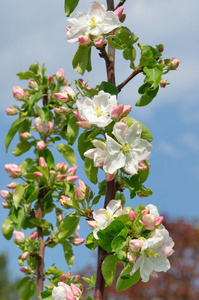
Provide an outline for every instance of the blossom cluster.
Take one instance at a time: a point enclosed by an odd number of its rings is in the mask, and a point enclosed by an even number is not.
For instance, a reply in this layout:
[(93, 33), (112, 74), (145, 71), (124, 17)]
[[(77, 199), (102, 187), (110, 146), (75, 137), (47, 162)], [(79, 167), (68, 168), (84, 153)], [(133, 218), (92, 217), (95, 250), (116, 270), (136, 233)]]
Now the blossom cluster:
[(121, 205), (121, 200), (111, 200), (105, 209), (98, 209), (93, 211), (93, 220), (87, 221), (89, 226), (93, 229), (93, 237), (100, 242), (100, 236), (98, 236), (99, 232), (107, 228), (116, 219), (123, 220), (119, 217), (126, 214), (126, 218), (124, 222), (125, 226), (128, 230), (128, 232), (125, 245), (120, 246), (124, 256), (124, 261), (128, 260), (133, 266), (130, 275), (133, 275), (138, 269), (143, 282), (148, 282), (150, 274), (157, 277), (156, 272), (167, 271), (170, 267), (168, 257), (174, 253), (173, 247), (174, 243), (168, 232), (162, 224), (163, 217), (159, 215), (157, 208), (154, 205), (150, 204), (145, 207), (137, 207), (136, 212), (130, 207), (123, 209)]

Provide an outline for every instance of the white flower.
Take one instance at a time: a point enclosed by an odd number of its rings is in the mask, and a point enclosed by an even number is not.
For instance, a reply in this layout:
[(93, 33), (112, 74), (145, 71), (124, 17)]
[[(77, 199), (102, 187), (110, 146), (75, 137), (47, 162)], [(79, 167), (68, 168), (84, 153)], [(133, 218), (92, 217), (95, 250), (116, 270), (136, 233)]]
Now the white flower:
[(159, 217), (159, 213), (157, 209), (157, 207), (152, 204), (150, 204), (145, 207), (148, 208), (150, 212), (150, 214), (151, 214), (155, 217), (157, 217), (155, 218)]
[(54, 287), (52, 292), (52, 296), (54, 299), (55, 300), (78, 300), (81, 296), (81, 291), (75, 284), (71, 283), (69, 287), (69, 285), (64, 283), (65, 282), (59, 282), (58, 285), (58, 287)]
[(136, 174), (138, 170), (138, 163), (149, 158), (151, 154), (152, 145), (145, 140), (141, 138), (141, 133), (142, 129), (140, 124), (138, 122), (134, 122), (132, 126), (128, 127), (124, 122), (119, 122), (114, 125), (113, 130), (113, 135), (117, 138), (118, 142), (113, 139), (110, 136), (106, 135), (107, 143), (106, 141), (106, 146), (108, 153), (108, 155), (105, 160), (103, 168), (105, 172), (112, 174), (118, 169), (123, 168), (128, 173), (132, 175)]
[(108, 153), (107, 152), (106, 145), (105, 143), (97, 139), (92, 141), (93, 145), (97, 148), (93, 148), (88, 150), (84, 153), (84, 156), (89, 158), (92, 159), (93, 159), (95, 168), (96, 167), (102, 167), (104, 163), (104, 161)]
[(140, 270), (140, 275), (142, 279), (143, 282), (147, 282), (149, 279), (150, 274), (154, 271), (160, 272), (162, 271), (166, 272), (170, 267), (170, 263), (167, 257), (174, 253), (173, 248), (174, 244), (173, 240), (169, 237), (169, 234), (168, 232), (165, 228), (161, 229), (156, 229), (155, 234), (152, 238), (147, 239), (144, 243), (141, 250), (141, 255), (137, 260), (134, 265), (131, 273), (129, 274), (133, 275), (139, 268)]
[(128, 213), (124, 211), (121, 206), (121, 200), (111, 200), (107, 206), (106, 205), (106, 209), (103, 208), (94, 210), (93, 213), (93, 219), (96, 221), (94, 227), (93, 234), (96, 239), (100, 239), (99, 238), (97, 234), (98, 231), (107, 227), (114, 219), (115, 218), (123, 214)]
[(83, 121), (87, 121), (91, 124), (92, 124), (96, 125), (100, 127), (104, 127), (111, 123), (113, 121), (112, 120), (110, 115), (113, 108), (117, 106), (117, 102), (116, 97), (114, 94), (113, 96), (108, 93), (103, 92), (105, 91), (100, 91), (92, 100), (88, 97), (84, 97), (76, 102), (79, 114), (80, 119)]
[(95, 1), (91, 3), (91, 4), (88, 11), (88, 14), (81, 12), (73, 12), (68, 19), (69, 22), (73, 24), (73, 27), (68, 30), (67, 35), (67, 40), (72, 43), (77, 42), (79, 37), (83, 35), (84, 36), (90, 34), (97, 37), (107, 33), (118, 27), (120, 24), (119, 18), (118, 17), (114, 12), (110, 11), (106, 11), (105, 7), (100, 2), (96, 1)]

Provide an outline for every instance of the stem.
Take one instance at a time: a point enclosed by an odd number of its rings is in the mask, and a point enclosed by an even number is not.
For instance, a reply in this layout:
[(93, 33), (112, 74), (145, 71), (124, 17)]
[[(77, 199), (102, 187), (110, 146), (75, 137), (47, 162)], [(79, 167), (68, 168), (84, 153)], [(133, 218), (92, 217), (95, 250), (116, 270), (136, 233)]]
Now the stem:
[[(104, 295), (105, 283), (101, 269), (103, 261), (107, 255), (107, 252), (99, 246), (98, 249), (98, 258), (97, 263), (96, 280), (94, 298), (96, 300), (102, 300), (104, 299)], [(115, 81), (115, 70), (114, 66), (115, 60), (115, 49), (111, 48), (108, 44), (108, 55), (105, 50), (105, 49), (101, 51), (103, 57), (104, 57), (106, 64), (107, 76), (108, 82), (109, 82), (114, 85), (116, 84)], [(115, 198), (115, 181), (114, 179), (111, 181), (106, 183), (106, 195), (104, 205), (105, 208), (111, 200)], [(107, 4), (108, 10), (114, 10), (114, 0), (107, 0)]]
[[(40, 300), (39, 295), (40, 297), (40, 294), (43, 290), (43, 285), (44, 277), (43, 273), (44, 263), (44, 255), (45, 245), (43, 237), (43, 231), (41, 227), (37, 227), (38, 237), (39, 243), (40, 241), (39, 253), (37, 257), (37, 300)], [(41, 189), (40, 193), (39, 191), (38, 202), (38, 208), (37, 212), (36, 217), (37, 218), (41, 219), (43, 214), (43, 209), (42, 200), (44, 197), (46, 193), (46, 191), (45, 189)]]
[(130, 76), (125, 79), (122, 83), (117, 86), (118, 91), (120, 92), (125, 85), (138, 74), (142, 72), (143, 72), (143, 67), (141, 67), (139, 68), (134, 70)]

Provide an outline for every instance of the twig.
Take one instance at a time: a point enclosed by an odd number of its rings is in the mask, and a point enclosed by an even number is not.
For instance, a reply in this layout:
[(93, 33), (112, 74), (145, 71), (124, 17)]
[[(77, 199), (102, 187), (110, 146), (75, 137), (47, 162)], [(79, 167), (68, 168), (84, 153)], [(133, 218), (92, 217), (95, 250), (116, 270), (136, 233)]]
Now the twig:
[(120, 92), (125, 85), (132, 79), (137, 75), (138, 75), (138, 74), (143, 72), (143, 68), (145, 67), (141, 67), (139, 68), (134, 70), (132, 74), (128, 77), (120, 84), (117, 86), (118, 91)]

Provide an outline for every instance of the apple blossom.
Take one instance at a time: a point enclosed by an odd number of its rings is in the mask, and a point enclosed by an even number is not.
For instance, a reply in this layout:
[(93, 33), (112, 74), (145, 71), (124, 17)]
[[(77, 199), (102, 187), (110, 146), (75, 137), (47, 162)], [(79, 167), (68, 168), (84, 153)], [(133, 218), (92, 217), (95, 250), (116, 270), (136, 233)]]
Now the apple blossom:
[(56, 79), (59, 80), (63, 80), (65, 76), (65, 73), (63, 69), (61, 68), (59, 69), (58, 70), (56, 74)]
[(25, 94), (24, 90), (20, 87), (18, 86), (14, 86), (12, 89), (13, 95), (16, 99), (20, 100), (24, 99)]
[(29, 237), (30, 240), (33, 241), (38, 237), (38, 232), (36, 231), (32, 233)]
[(134, 239), (129, 242), (130, 249), (134, 252), (138, 252), (143, 245), (144, 243), (145, 242), (141, 239)]
[(26, 238), (24, 233), (21, 231), (13, 231), (13, 236), (14, 240), (18, 243), (24, 243), (25, 242), (25, 238)]
[(12, 106), (6, 109), (7, 116), (8, 115), (14, 115), (18, 114), (19, 110), (16, 108), (18, 107)]
[(141, 249), (141, 254), (136, 261), (130, 274), (133, 275), (139, 268), (140, 270), (140, 275), (142, 279), (143, 282), (147, 282), (149, 279), (150, 274), (154, 271), (159, 272), (163, 271), (165, 272), (170, 268), (170, 264), (168, 259), (166, 258), (169, 256), (173, 253), (173, 249), (174, 244), (173, 240), (169, 237), (169, 235), (168, 231), (164, 228), (162, 229), (157, 229), (155, 230), (155, 234), (150, 238), (144, 241), (144, 243)]
[(65, 282), (59, 282), (58, 285), (58, 287), (54, 287), (52, 292), (52, 296), (54, 299), (55, 300), (78, 300), (81, 295), (81, 291), (77, 286), (76, 289), (73, 285), (71, 288), (71, 283), (69, 287), (69, 285), (64, 283)]
[(37, 117), (34, 121), (35, 130), (41, 133), (46, 133), (48, 131), (52, 131), (53, 129), (53, 123), (49, 121), (46, 123), (42, 122), (41, 118), (39, 117)]
[(95, 148), (90, 149), (85, 152), (84, 155), (86, 157), (93, 159), (95, 168), (96, 167), (102, 167), (104, 164), (105, 158), (106, 158), (108, 154), (107, 150), (106, 145), (105, 143), (99, 140), (96, 139), (92, 141), (92, 142), (95, 147)]
[(91, 4), (88, 11), (88, 14), (81, 12), (73, 12), (68, 19), (68, 22), (72, 23), (74, 27), (68, 28), (67, 34), (66, 34), (68, 42), (73, 43), (78, 42), (78, 38), (81, 36), (89, 36), (87, 35), (97, 36), (97, 37), (108, 33), (119, 26), (120, 24), (119, 18), (114, 12), (110, 11), (106, 11), (105, 7), (100, 2), (96, 1), (95, 1), (91, 3)]
[(12, 199), (12, 195), (9, 191), (5, 190), (1, 190), (0, 193), (1, 197), (5, 199), (6, 200), (11, 200)]
[(15, 164), (6, 164), (4, 167), (4, 168), (9, 175), (10, 173), (10, 177), (13, 178), (17, 178), (21, 176), (21, 170), (20, 166), (19, 166)]
[(78, 110), (78, 119), (81, 121), (86, 121), (97, 126), (102, 127), (106, 126), (112, 122), (111, 115), (110, 117), (111, 112), (117, 105), (117, 100), (115, 95), (111, 95), (108, 93), (103, 92), (105, 91), (101, 91), (91, 99), (87, 97), (84, 97), (76, 102), (76, 103)]
[(93, 224), (94, 227), (93, 234), (96, 239), (100, 239), (99, 238), (97, 234), (98, 231), (103, 229), (107, 227), (114, 219), (115, 218), (123, 214), (127, 213), (122, 208), (121, 204), (121, 200), (111, 200), (107, 206), (106, 205), (106, 209), (103, 208), (94, 210), (93, 213), (93, 219), (95, 220), (95, 224)]
[(64, 103), (70, 101), (71, 99), (75, 99), (76, 95), (76, 94), (72, 88), (68, 86), (66, 87), (64, 87), (62, 91), (58, 93), (54, 93), (54, 96), (60, 101)]
[(42, 140), (38, 142), (36, 146), (38, 150), (42, 150), (45, 149), (46, 145), (46, 143)]

